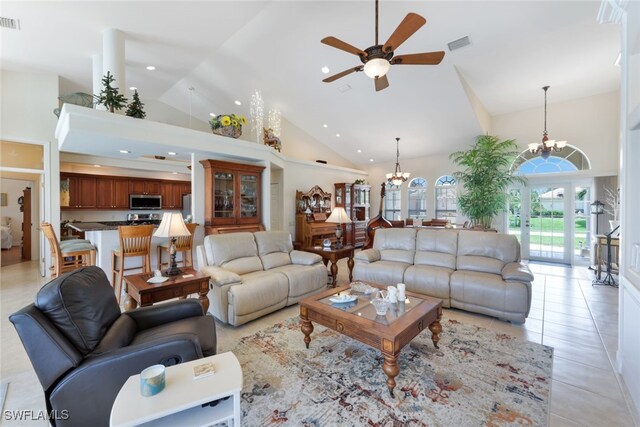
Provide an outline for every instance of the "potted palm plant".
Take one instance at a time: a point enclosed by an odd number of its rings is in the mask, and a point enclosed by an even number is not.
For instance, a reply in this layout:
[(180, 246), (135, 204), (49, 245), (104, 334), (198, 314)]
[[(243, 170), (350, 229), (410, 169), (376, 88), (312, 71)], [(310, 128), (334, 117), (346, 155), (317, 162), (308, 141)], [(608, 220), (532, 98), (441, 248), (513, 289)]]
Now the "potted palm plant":
[(461, 213), (469, 218), (475, 226), (481, 226), (485, 228), (491, 228), (493, 218), (501, 211), (505, 209), (508, 196), (507, 188), (515, 183), (524, 183), (525, 179), (520, 176), (512, 175), (510, 168), (513, 161), (519, 153), (518, 148), (514, 140), (502, 140), (492, 135), (481, 135), (476, 138), (476, 142), (469, 150), (455, 152), (450, 155), (450, 159), (458, 166), (464, 169), (453, 174), (456, 179), (464, 185), (457, 198), (457, 205)]

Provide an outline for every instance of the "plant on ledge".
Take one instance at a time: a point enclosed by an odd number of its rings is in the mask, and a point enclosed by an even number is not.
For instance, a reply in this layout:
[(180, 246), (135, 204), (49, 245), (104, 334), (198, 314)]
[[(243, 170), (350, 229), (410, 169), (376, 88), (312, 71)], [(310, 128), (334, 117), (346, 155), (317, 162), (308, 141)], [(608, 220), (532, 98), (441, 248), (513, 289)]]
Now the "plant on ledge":
[(103, 105), (112, 113), (116, 110), (120, 110), (126, 106), (127, 99), (123, 95), (118, 93), (118, 88), (110, 86), (115, 80), (114, 76), (107, 70), (107, 74), (102, 79), (103, 89), (100, 93), (100, 95), (94, 95), (99, 105)]
[(242, 126), (247, 123), (244, 116), (233, 114), (229, 115), (219, 115), (211, 119), (210, 123), (213, 133), (220, 135), (233, 137), (234, 138), (238, 138), (242, 132)]
[(125, 114), (127, 116), (142, 119), (146, 118), (146, 113), (143, 109), (144, 104), (140, 100), (137, 90), (135, 90), (132, 98), (133, 100), (127, 107)]
[(481, 135), (476, 138), (476, 143), (469, 150), (454, 152), (449, 157), (456, 165), (465, 168), (452, 175), (464, 185), (457, 199), (457, 205), (461, 213), (469, 218), (475, 226), (480, 225), (487, 229), (491, 228), (492, 220), (498, 213), (506, 208), (508, 187), (515, 183), (525, 183), (526, 181), (523, 177), (511, 175), (510, 168), (513, 161), (519, 153), (518, 148), (514, 140), (508, 140), (500, 141), (498, 137), (487, 135)]

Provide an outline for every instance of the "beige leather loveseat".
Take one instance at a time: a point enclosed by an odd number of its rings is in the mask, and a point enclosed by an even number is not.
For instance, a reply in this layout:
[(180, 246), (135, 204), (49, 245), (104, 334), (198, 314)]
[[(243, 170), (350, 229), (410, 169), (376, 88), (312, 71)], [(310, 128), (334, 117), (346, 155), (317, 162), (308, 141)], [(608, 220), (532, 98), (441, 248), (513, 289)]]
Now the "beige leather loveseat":
[(215, 317), (224, 322), (236, 326), (295, 303), (304, 298), (326, 288), (327, 280), (327, 271), (320, 256), (315, 254), (294, 250), (290, 234), (282, 231), (261, 231), (253, 233), (246, 232), (211, 235), (205, 237), (203, 245), (197, 247), (198, 266), (202, 272), (210, 276), (209, 310)]
[(407, 290), (442, 299), (444, 307), (453, 307), (497, 317), (504, 320), (523, 323), (528, 315), (531, 302), (531, 284), (533, 277), (528, 267), (520, 262), (520, 246), (515, 236), (503, 234), (468, 231), (398, 228), (376, 229), (373, 248), (358, 252), (355, 257), (354, 279), (390, 285), (405, 283)]

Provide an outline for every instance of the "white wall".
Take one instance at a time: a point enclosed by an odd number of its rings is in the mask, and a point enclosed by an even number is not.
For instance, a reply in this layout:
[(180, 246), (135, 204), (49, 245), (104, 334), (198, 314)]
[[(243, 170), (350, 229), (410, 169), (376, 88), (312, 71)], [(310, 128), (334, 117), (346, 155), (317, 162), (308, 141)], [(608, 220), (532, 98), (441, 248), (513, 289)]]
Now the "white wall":
[(33, 182), (29, 181), (4, 178), (4, 177), (0, 179), (0, 192), (7, 193), (7, 206), (0, 208), (1, 216), (5, 216), (10, 217), (12, 221), (11, 228), (12, 240), (13, 238), (12, 246), (20, 246), (22, 237), (22, 228), (23, 216), (18, 203), (18, 198), (23, 196), (23, 190), (27, 187), (31, 187), (33, 190)]
[(155, 121), (206, 132), (212, 132), (209, 124), (194, 117), (191, 117), (187, 114), (160, 101), (141, 98), (141, 101), (145, 104), (143, 108), (145, 110), (146, 114), (145, 120), (150, 120)]

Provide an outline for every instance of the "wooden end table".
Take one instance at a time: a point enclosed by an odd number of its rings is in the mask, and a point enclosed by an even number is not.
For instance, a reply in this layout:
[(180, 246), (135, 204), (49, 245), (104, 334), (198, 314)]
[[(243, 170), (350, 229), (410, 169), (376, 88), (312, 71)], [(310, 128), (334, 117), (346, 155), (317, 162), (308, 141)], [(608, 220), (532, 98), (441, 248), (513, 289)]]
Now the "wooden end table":
[[(305, 344), (309, 348), (314, 322), (345, 335), (380, 351), (385, 359), (382, 368), (387, 377), (387, 385), (392, 397), (396, 385), (395, 378), (400, 372), (397, 361), (402, 348), (427, 327), (431, 332), (434, 345), (438, 349), (439, 334), (443, 331), (440, 322), (442, 315), (442, 300), (406, 291), (407, 297), (404, 302), (393, 304), (384, 316), (377, 315), (371, 300), (372, 296), (350, 291), (349, 285), (333, 289), (329, 289), (300, 301), (300, 322)], [(357, 301), (345, 304), (332, 304), (329, 298), (344, 292), (357, 296)], [(380, 289), (387, 289), (383, 286), (370, 284)]]
[(182, 269), (183, 273), (175, 276), (169, 276), (165, 282), (157, 284), (148, 283), (147, 280), (154, 276), (152, 273), (143, 273), (125, 276), (124, 279), (126, 286), (127, 298), (125, 302), (125, 309), (130, 310), (136, 308), (138, 304), (141, 306), (148, 306), (161, 301), (176, 298), (184, 298), (190, 294), (198, 293), (200, 302), (206, 314), (209, 307), (209, 300), (207, 296), (209, 289), (209, 280), (210, 276), (205, 275), (192, 268), (188, 267)]
[(341, 248), (325, 248), (321, 246), (308, 247), (303, 249), (305, 251), (317, 254), (321, 256), (326, 267), (331, 260), (330, 270), (332, 275), (332, 282), (331, 287), (335, 288), (336, 286), (338, 269), (337, 263), (339, 259), (348, 258), (347, 264), (349, 269), (349, 280), (351, 283), (354, 263), (354, 247), (345, 245)]

